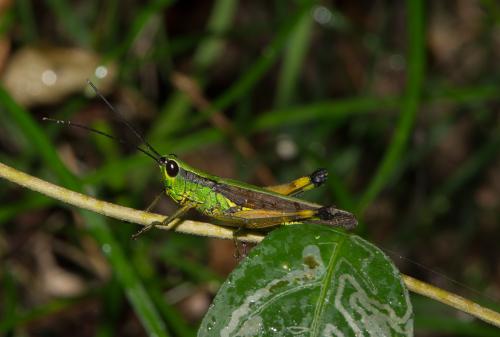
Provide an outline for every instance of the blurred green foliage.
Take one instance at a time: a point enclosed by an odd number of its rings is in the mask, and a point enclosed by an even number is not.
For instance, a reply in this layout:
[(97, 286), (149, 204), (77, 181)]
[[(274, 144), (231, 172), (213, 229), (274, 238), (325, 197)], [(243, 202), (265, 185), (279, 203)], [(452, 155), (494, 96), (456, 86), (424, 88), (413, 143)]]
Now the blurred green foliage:
[[(270, 169), (277, 181), (287, 181), (323, 166), (331, 172), (327, 186), (308, 194), (305, 198), (355, 211), (361, 222), (359, 233), (369, 240), (436, 269), (482, 292), (484, 298), (498, 295), (500, 180), (500, 80), (500, 10), (495, 1), (461, 2), (362, 2), (333, 3), (308, 1), (238, 2), (231, 0), (209, 2), (137, 1), (77, 1), (55, 0), (37, 2), (18, 0), (0, 8), (0, 67), (5, 75), (17, 53), (26, 48), (74, 48), (96, 53), (103, 65), (116, 65), (113, 82), (106, 94), (162, 153), (177, 153), (202, 170), (259, 184), (254, 174), (259, 162)], [(136, 228), (83, 211), (69, 209), (49, 199), (4, 182), (0, 184), (0, 331), (8, 335), (120, 335), (193, 336), (220, 282), (234, 263), (231, 249), (221, 242), (154, 230), (137, 241), (129, 240)], [(102, 103), (77, 90), (52, 103), (25, 107), (12, 99), (13, 93), (4, 87), (0, 91), (0, 160), (35, 176), (124, 205), (144, 209), (161, 190), (160, 177), (153, 162), (130, 147), (107, 143), (96, 136), (40, 122), (43, 116), (75, 120), (109, 132), (136, 144), (130, 132), (116, 121)], [(476, 322), (465, 322), (434, 303), (416, 298), (416, 328), (437, 334), (491, 336), (496, 330)], [(171, 82), (172, 71), (182, 71), (195, 79), (215, 109), (199, 110), (188, 95), (176, 89)], [(252, 144), (259, 156), (250, 161), (235, 148), (233, 138), (210, 122), (216, 109), (230, 120), (232, 127)], [(52, 292), (47, 276), (63, 271), (78, 289), (64, 295)], [(443, 277), (402, 261), (401, 270), (440, 283)], [(158, 210), (168, 214), (175, 206), (165, 201)], [(55, 260), (48, 264), (43, 251)], [(74, 329), (86, 318), (86, 327)], [(440, 313), (430, 317), (427, 310)]]

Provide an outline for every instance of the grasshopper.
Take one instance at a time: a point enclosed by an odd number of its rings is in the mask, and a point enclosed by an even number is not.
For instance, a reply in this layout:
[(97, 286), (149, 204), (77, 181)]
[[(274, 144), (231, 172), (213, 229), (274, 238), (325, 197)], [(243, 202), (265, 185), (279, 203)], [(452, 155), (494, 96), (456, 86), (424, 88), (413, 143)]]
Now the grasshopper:
[[(219, 220), (228, 225), (246, 229), (260, 229), (306, 221), (314, 223), (343, 227), (349, 229), (355, 228), (357, 222), (352, 214), (332, 206), (325, 206), (305, 201), (293, 196), (319, 186), (325, 182), (327, 177), (327, 170), (320, 169), (307, 176), (301, 177), (289, 183), (273, 186), (259, 187), (234, 180), (214, 176), (193, 168), (173, 154), (156, 158), (162, 174), (166, 194), (182, 207), (164, 220), (161, 225), (166, 225), (191, 209), (195, 209), (202, 214)], [(141, 230), (139, 234), (155, 226), (151, 225)]]
[[(222, 221), (225, 225), (238, 227), (240, 229), (264, 229), (282, 225), (292, 224), (306, 221), (312, 223), (343, 227), (347, 229), (352, 229), (358, 224), (352, 213), (339, 209), (334, 206), (325, 206), (305, 201), (296, 197), (299, 193), (312, 189), (321, 185), (326, 181), (328, 173), (325, 169), (319, 169), (307, 176), (303, 176), (288, 183), (272, 186), (260, 187), (234, 180), (214, 176), (192, 167), (174, 155), (162, 155), (151, 146), (145, 139), (97, 89), (93, 83), (88, 82), (95, 92), (147, 148), (135, 147), (140, 151), (154, 160), (159, 166), (164, 183), (165, 193), (173, 200), (180, 205), (179, 209), (162, 221), (161, 225), (167, 225), (193, 208), (207, 216)], [(43, 118), (47, 120), (85, 129), (116, 140), (123, 144), (122, 140), (86, 126), (66, 121)], [(134, 238), (159, 224), (152, 224), (145, 227), (133, 236)]]

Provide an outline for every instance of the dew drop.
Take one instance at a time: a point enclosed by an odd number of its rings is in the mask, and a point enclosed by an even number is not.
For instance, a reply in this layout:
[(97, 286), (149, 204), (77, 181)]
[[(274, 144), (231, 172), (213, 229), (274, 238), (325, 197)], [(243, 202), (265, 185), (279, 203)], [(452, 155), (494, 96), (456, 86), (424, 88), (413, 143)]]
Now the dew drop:
[(276, 151), (278, 155), (279, 156), (284, 159), (287, 160), (291, 159), (295, 157), (297, 153), (297, 147), (295, 143), (290, 137), (286, 136), (280, 136), (276, 145)]
[(108, 74), (108, 68), (106, 66), (100, 65), (95, 70), (95, 76), (100, 79), (101, 79), (107, 76)]
[(53, 70), (49, 69), (46, 70), (42, 72), (41, 79), (42, 83), (43, 83), (48, 86), (51, 86), (55, 84), (57, 80), (57, 75)]
[(326, 25), (327, 24), (331, 21), (333, 16), (330, 10), (324, 6), (316, 6), (312, 11), (312, 15), (314, 20), (318, 23), (322, 25)]
[(110, 245), (106, 243), (107, 244), (103, 244), (102, 247), (102, 251), (106, 254), (110, 254), (112, 250), (111, 245)]

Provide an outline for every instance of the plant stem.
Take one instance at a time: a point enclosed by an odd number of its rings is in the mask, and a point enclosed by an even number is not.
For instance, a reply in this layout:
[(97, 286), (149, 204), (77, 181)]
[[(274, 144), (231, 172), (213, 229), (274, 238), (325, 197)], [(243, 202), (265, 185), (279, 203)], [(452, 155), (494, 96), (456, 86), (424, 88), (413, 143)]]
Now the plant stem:
[[(72, 205), (102, 214), (109, 217), (146, 226), (155, 222), (161, 222), (166, 216), (153, 213), (145, 212), (96, 199), (86, 195), (69, 190), (32, 176), (0, 163), (0, 177), (32, 190), (37, 191), (48, 196)], [(495, 326), (500, 327), (500, 314), (464, 298), (403, 274), (402, 277), (405, 284), (410, 291), (426, 296), (465, 312)], [(190, 234), (213, 237), (224, 239), (234, 239), (234, 233), (238, 228), (227, 228), (208, 223), (185, 220), (176, 220), (167, 226), (158, 226), (158, 228)], [(248, 233), (237, 236), (238, 240), (257, 243), (265, 237), (261, 234)]]
[(463, 297), (457, 295), (414, 278), (403, 274), (402, 276), (405, 284), (410, 291), (428, 297), (469, 314), (495, 326), (500, 327), (500, 313), (484, 307)]

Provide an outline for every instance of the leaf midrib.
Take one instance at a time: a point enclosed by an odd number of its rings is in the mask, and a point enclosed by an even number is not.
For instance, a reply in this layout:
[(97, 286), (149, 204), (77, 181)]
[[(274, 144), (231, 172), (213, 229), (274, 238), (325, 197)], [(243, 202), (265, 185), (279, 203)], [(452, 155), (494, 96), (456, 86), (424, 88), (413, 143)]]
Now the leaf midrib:
[(321, 283), (320, 293), (317, 301), (313, 316), (313, 320), (311, 324), (311, 337), (319, 336), (320, 319), (323, 314), (325, 304), (325, 300), (333, 275), (334, 268), (338, 259), (338, 256), (348, 236), (343, 236), (341, 240), (338, 241), (330, 258), (327, 268), (327, 272), (324, 279)]

